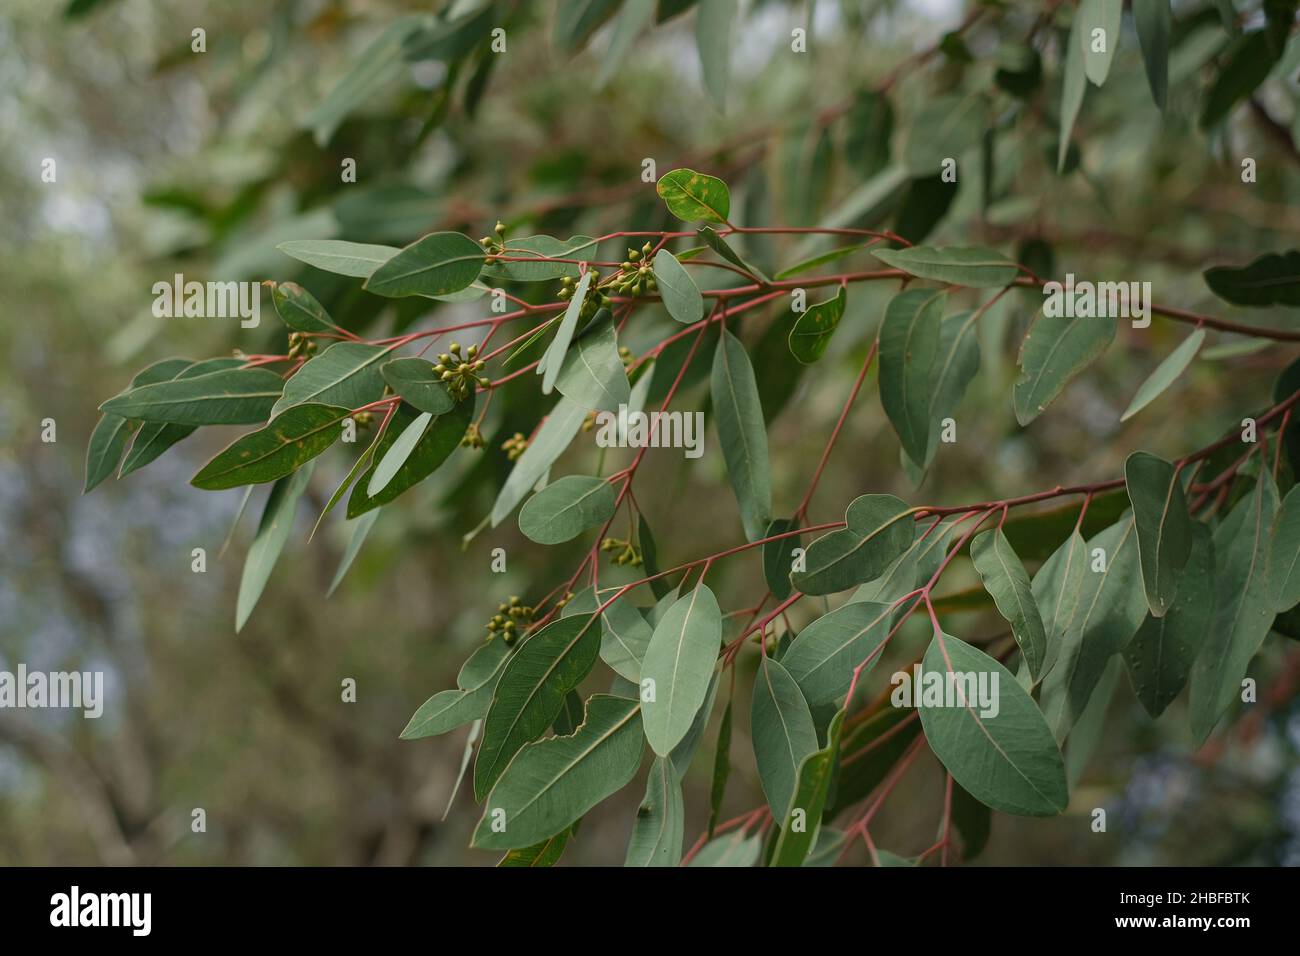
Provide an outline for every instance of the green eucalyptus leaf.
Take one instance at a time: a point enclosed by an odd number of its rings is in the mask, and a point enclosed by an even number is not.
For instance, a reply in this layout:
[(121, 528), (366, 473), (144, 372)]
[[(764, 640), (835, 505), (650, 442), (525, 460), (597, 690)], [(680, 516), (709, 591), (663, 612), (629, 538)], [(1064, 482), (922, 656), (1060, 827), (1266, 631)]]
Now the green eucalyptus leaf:
[(276, 248), (293, 258), (324, 271), (355, 278), (366, 278), (402, 250), (395, 247), (334, 240), (296, 240), (280, 243)]
[(1192, 524), (1182, 486), (1175, 465), (1146, 452), (1134, 452), (1125, 462), (1126, 487), (1134, 513), (1143, 583), (1150, 612), (1157, 617), (1163, 616), (1173, 604), (1179, 584), (1178, 575), (1188, 559), (1192, 542)]
[(1118, 324), (1115, 318), (1047, 316), (1040, 313), (1033, 321), (1022, 344), (1018, 361), (1021, 371), (1013, 391), (1015, 414), (1021, 426), (1029, 424), (1058, 396), (1072, 378), (1103, 353), (1114, 338)]
[(245, 561), (239, 587), (236, 611), (236, 631), (240, 631), (250, 616), (260, 597), (291, 530), (298, 502), (308, 484), (314, 463), (309, 462), (292, 475), (280, 479), (271, 489), (259, 525)]
[(818, 738), (809, 707), (794, 679), (779, 662), (763, 656), (755, 680), (751, 712), (751, 733), (760, 780), (774, 817), (783, 821), (787, 818), (796, 789), (799, 768), (804, 759), (818, 750)]
[(699, 584), (689, 593), (676, 600), (655, 626), (640, 668), (641, 684), (653, 697), (643, 701), (643, 718), (647, 740), (656, 754), (667, 757), (686, 734), (705, 701), (721, 643), (722, 617), (716, 598), (707, 585)]
[(844, 313), (847, 302), (847, 289), (842, 284), (836, 295), (831, 299), (811, 305), (799, 316), (789, 334), (788, 342), (791, 353), (803, 364), (812, 364), (822, 357)]
[(879, 659), (879, 651), (891, 627), (890, 609), (887, 605), (865, 602), (852, 602), (828, 613), (804, 627), (781, 657), (781, 663), (795, 681), (810, 705), (826, 704), (838, 700), (846, 694), (852, 681), (855, 668), (863, 664), (863, 673), (869, 672)]
[(293, 406), (308, 403), (324, 404), (356, 409), (375, 401), (382, 395), (384, 384), (379, 368), (394, 347), (348, 342), (337, 342), (306, 362), (284, 385), (283, 394), (276, 402), (272, 410), (273, 417)]
[(480, 244), (459, 232), (441, 232), (427, 235), (407, 246), (368, 275), (364, 289), (384, 297), (401, 297), (414, 295), (437, 296), (452, 294), (467, 288), (477, 279), (485, 260), (485, 251)]
[(1288, 611), (1300, 601), (1300, 496), (1295, 485), (1287, 494), (1278, 512), (1271, 531), (1267, 569), (1267, 587), (1269, 606), (1277, 613)]
[(159, 382), (134, 388), (105, 402), (100, 410), (125, 418), (186, 425), (248, 424), (261, 423), (271, 413), (285, 386), (284, 380), (274, 373), (261, 368), (216, 370), (193, 378)]
[(920, 467), (925, 463), (931, 428), (932, 381), (939, 354), (945, 293), (915, 288), (898, 294), (888, 303), (879, 333), (879, 386), (881, 403), (909, 457)]
[(880, 250), (873, 253), (881, 262), (917, 277), (973, 288), (993, 288), (1007, 286), (1018, 276), (1018, 270), (1015, 264), (994, 250), (981, 247), (936, 247), (914, 246), (909, 248), (893, 250)]
[(1142, 384), (1127, 408), (1121, 417), (1121, 422), (1128, 420), (1161, 394), (1184, 372), (1196, 355), (1204, 341), (1206, 334), (1205, 329), (1197, 328), (1165, 358)]
[(647, 781), (646, 794), (637, 810), (624, 866), (677, 866), (681, 861), (685, 824), (685, 811), (681, 784), (668, 758), (656, 757), (652, 764)]
[(653, 263), (654, 276), (665, 307), (674, 320), (689, 325), (700, 321), (704, 315), (703, 299), (697, 285), (675, 256), (667, 250), (661, 249), (656, 253)]
[(748, 541), (759, 541), (771, 520), (771, 483), (766, 430), (754, 372), (747, 353), (739, 339), (724, 329), (720, 338), (712, 366), (711, 389), (716, 424), (729, 479), (740, 507), (742, 524)]
[(441, 416), (454, 407), (455, 401), (430, 362), (418, 357), (404, 357), (391, 360), (380, 366), (380, 373), (383, 379), (394, 392), (419, 411)]
[(277, 480), (289, 474), (330, 447), (342, 435), (342, 421), (351, 415), (348, 409), (325, 405), (305, 404), (288, 409), (262, 428), (237, 439), (202, 468), (190, 481), (193, 486), (207, 490), (219, 490)]
[(1013, 634), (1033, 678), (1040, 677), (1046, 656), (1047, 638), (1040, 612), (1033, 595), (1030, 579), (1021, 562), (1002, 530), (998, 528), (978, 534), (971, 542), (970, 552), (974, 566), (987, 590), (993, 598), (1000, 614), (1011, 625)]
[(607, 480), (588, 476), (569, 475), (549, 484), (527, 501), (519, 513), (519, 526), (524, 535), (537, 543), (551, 545), (570, 540), (590, 528), (602, 525), (613, 517), (616, 504), (614, 488)]

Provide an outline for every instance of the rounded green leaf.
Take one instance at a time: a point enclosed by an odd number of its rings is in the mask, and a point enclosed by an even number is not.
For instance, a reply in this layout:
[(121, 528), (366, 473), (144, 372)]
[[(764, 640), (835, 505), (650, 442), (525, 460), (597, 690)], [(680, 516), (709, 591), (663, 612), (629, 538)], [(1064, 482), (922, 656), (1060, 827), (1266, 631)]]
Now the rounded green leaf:
[[(928, 744), (956, 781), (977, 799), (996, 810), (1019, 815), (1047, 816), (1062, 812), (1069, 801), (1062, 754), (1041, 711), (1008, 669), (981, 651), (949, 635), (936, 633), (923, 659), (920, 684), (912, 689)], [(927, 696), (926, 689), (936, 680), (944, 692)]]
[(604, 479), (587, 476), (570, 475), (562, 478), (545, 487), (526, 502), (519, 514), (519, 528), (529, 539), (541, 544), (553, 545), (572, 539), (586, 530), (608, 521), (614, 514), (616, 498), (613, 486)]
[(846, 693), (852, 681), (854, 669), (865, 662), (864, 673), (877, 663), (879, 655), (874, 653), (887, 636), (892, 623), (889, 606), (868, 602), (855, 602), (846, 604), (817, 619), (800, 631), (781, 658), (781, 663), (798, 685), (808, 703), (814, 705), (835, 701)]
[(751, 710), (751, 733), (760, 781), (774, 817), (782, 821), (786, 819), (795, 792), (800, 764), (818, 749), (818, 738), (809, 707), (794, 679), (780, 663), (765, 656), (761, 661), (755, 680)]
[(707, 221), (726, 224), (730, 211), (730, 197), (728, 188), (722, 180), (687, 168), (671, 170), (657, 181), (656, 190), (665, 203), (670, 213), (685, 222)]
[(485, 250), (476, 242), (463, 234), (454, 232), (441, 232), (427, 235), (404, 248), (369, 275), (364, 287), (375, 294), (391, 297), (418, 295), (431, 296), (446, 295), (468, 288), (477, 278), (485, 260)]
[(643, 660), (640, 673), (643, 691), (643, 719), (647, 738), (656, 755), (667, 756), (686, 734), (705, 700), (721, 643), (722, 617), (716, 598), (708, 586), (702, 584), (675, 601), (655, 627)]
[(419, 357), (404, 357), (388, 361), (380, 367), (381, 376), (393, 391), (418, 410), (441, 416), (456, 404), (431, 363)]
[(661, 249), (656, 254), (653, 265), (654, 274), (665, 308), (676, 321), (690, 325), (703, 319), (704, 308), (702, 295), (694, 281), (675, 256), (667, 250)]

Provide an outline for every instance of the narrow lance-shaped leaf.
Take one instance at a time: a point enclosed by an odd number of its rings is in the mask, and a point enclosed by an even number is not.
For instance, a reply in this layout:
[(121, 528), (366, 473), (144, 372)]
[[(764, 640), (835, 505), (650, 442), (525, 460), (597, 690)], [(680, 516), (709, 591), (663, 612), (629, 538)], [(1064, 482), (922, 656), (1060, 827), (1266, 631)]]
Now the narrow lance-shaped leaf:
[(918, 465), (924, 465), (929, 437), (932, 372), (938, 355), (943, 310), (946, 294), (932, 290), (916, 289), (897, 294), (888, 304), (879, 334), (879, 384), (881, 403), (909, 457)]
[(569, 399), (587, 409), (614, 412), (630, 403), (630, 388), (625, 368), (619, 354), (612, 313), (602, 308), (588, 327), (564, 356), (555, 383), (557, 389)]
[(696, 41), (705, 86), (718, 110), (725, 110), (726, 96), (732, 46), (732, 27), (737, 11), (737, 0), (708, 0), (699, 4), (696, 23)]
[[(119, 478), (146, 466), (196, 430), (197, 426), (155, 422), (142, 424), (135, 436), (119, 470)], [(168, 381), (175, 381), (188, 379), (220, 370), (239, 368), (244, 364), (244, 360), (236, 357), (221, 357), (197, 362), (181, 370)]]
[(804, 758), (799, 765), (796, 784), (789, 811), (784, 821), (773, 852), (770, 865), (782, 867), (801, 866), (816, 842), (833, 777), (835, 764), (839, 757), (839, 746), (845, 711), (840, 709), (832, 719), (827, 732), (827, 745)]
[(404, 248), (369, 275), (364, 285), (367, 290), (386, 297), (420, 295), (433, 296), (450, 294), (469, 287), (477, 278), (485, 260), (485, 251), (477, 242), (462, 234), (454, 232), (441, 232), (427, 235)]
[(1083, 45), (1085, 73), (1089, 81), (1100, 87), (1107, 78), (1119, 40), (1123, 5), (1122, 0), (1081, 0), (1076, 16), (1082, 27), (1078, 39)]
[(759, 541), (771, 518), (770, 469), (766, 430), (753, 369), (743, 344), (725, 328), (721, 335), (712, 367), (711, 388), (717, 428), (729, 479), (740, 507), (742, 523), (748, 540)]
[(110, 399), (101, 406), (102, 411), (130, 419), (191, 425), (250, 424), (263, 422), (272, 410), (285, 384), (279, 376), (264, 368), (222, 370), (189, 379), (147, 384)]
[(655, 627), (641, 666), (643, 695), (653, 695), (643, 701), (643, 717), (647, 739), (656, 755), (667, 756), (688, 731), (707, 694), (712, 672), (720, 649), (722, 620), (717, 600), (707, 585), (700, 584), (676, 601)]
[(1162, 393), (1186, 370), (1204, 342), (1206, 334), (1203, 328), (1196, 329), (1156, 367), (1148, 378), (1142, 383), (1130, 404), (1121, 417), (1121, 423), (1131, 418)]
[(640, 763), (643, 744), (639, 727), (637, 701), (597, 694), (587, 701), (585, 720), (572, 735), (556, 737), (524, 745), (494, 785), (484, 802), (484, 815), (474, 833), (473, 846), (486, 849), (508, 849), (529, 846), (560, 832), (597, 804), (626, 785), (635, 774)]
[(875, 257), (886, 264), (918, 277), (958, 285), (977, 288), (992, 288), (1006, 286), (1017, 277), (1018, 270), (1015, 264), (996, 251), (981, 247), (933, 247), (915, 246), (903, 249), (874, 251)]
[(642, 611), (625, 599), (618, 599), (602, 613), (600, 657), (609, 667), (626, 680), (639, 685), (643, 660), (654, 631)]
[(1173, 604), (1178, 587), (1178, 573), (1187, 561), (1192, 542), (1191, 521), (1178, 472), (1172, 464), (1146, 452), (1134, 452), (1125, 462), (1126, 489), (1133, 508), (1144, 589), (1151, 613), (1157, 617), (1163, 616)]
[(1163, 111), (1166, 105), (1168, 80), (1168, 63), (1170, 36), (1172, 29), (1172, 16), (1170, 0), (1132, 0), (1132, 11), (1149, 85), (1156, 105)]
[(793, 562), (793, 550), (801, 546), (801, 537), (793, 534), (780, 538), (775, 537), (792, 530), (795, 525), (791, 519), (779, 518), (773, 520), (764, 531), (764, 539), (777, 538), (764, 543), (762, 550), (764, 576), (769, 589), (779, 602), (788, 598), (793, 590), (790, 579)]
[(330, 346), (304, 364), (284, 385), (284, 391), (272, 410), (274, 416), (293, 406), (306, 403), (327, 404), (356, 409), (380, 398), (385, 383), (379, 369), (394, 347), (340, 341)]
[(298, 501), (307, 486), (314, 463), (309, 462), (291, 476), (280, 479), (272, 488), (266, 503), (261, 520), (245, 561), (238, 593), (236, 613), (236, 631), (241, 630), (257, 603), (291, 530)]
[(289, 328), (300, 332), (315, 333), (336, 331), (337, 327), (321, 304), (301, 286), (294, 282), (272, 283), (272, 300), (277, 313)]
[(382, 265), (400, 252), (399, 248), (383, 245), (365, 244), (335, 240), (298, 240), (281, 243), (276, 248), (293, 258), (325, 271), (355, 278), (367, 278)]
[(465, 662), (457, 678), (457, 687), (437, 693), (418, 708), (400, 735), (401, 739), (416, 739), (445, 733), (485, 716), (494, 690), (510, 654), (510, 646), (497, 636), (477, 648)]
[(1240, 693), (1241, 681), (1270, 628), (1275, 617), (1269, 605), (1266, 578), (1270, 530), (1278, 507), (1277, 493), (1270, 468), (1262, 468), (1253, 491), (1240, 500), (1214, 533), (1216, 613), (1191, 675), (1190, 702), (1192, 737), (1198, 743), (1203, 742)]
[(685, 813), (681, 784), (667, 757), (657, 757), (652, 764), (647, 781), (646, 794), (637, 810), (624, 866), (676, 866), (680, 862), (684, 837)]
[(592, 274), (591, 270), (586, 270), (578, 282), (566, 309), (555, 336), (539, 364), (537, 370), (542, 376), (542, 394), (549, 394), (554, 386), (577, 325), (591, 281)]
[(945, 317), (940, 326), (938, 354), (932, 369), (930, 411), (930, 424), (925, 457), (925, 468), (932, 462), (938, 450), (944, 426), (944, 420), (955, 415), (969, 384), (978, 372), (980, 365), (980, 349), (977, 334), (978, 312), (968, 311)]
[(974, 566), (1004, 619), (1011, 625), (1013, 634), (1032, 677), (1039, 678), (1046, 656), (1047, 638), (1038, 606), (1034, 599), (1030, 580), (1021, 562), (1002, 530), (998, 528), (979, 534), (972, 540), (970, 551)]
[[(88, 446), (83, 494), (88, 492), (112, 474), (120, 461), (122, 452), (136, 427), (135, 423), (116, 415), (105, 413), (95, 427)], [(134, 377), (128, 389), (171, 379), (174, 375), (192, 364), (188, 359), (175, 358), (162, 360), (153, 364), (140, 372)]]
[(818, 738), (809, 707), (794, 679), (779, 662), (763, 656), (755, 680), (751, 710), (751, 732), (760, 780), (773, 814), (778, 819), (785, 820), (790, 809), (797, 782), (798, 769), (803, 760), (818, 749)]
[(418, 441), (408, 455), (395, 458), (390, 464), (398, 464), (395, 473), (372, 494), (369, 488), (378, 468), (398, 439), (420, 415), (404, 404), (399, 406), (385, 433), (371, 455), (368, 469), (352, 488), (347, 507), (347, 517), (351, 519), (391, 501), (426, 478), (444, 463), (459, 446), (472, 417), (474, 402), (472, 397), (464, 400), (451, 411), (434, 419), (421, 433)]
[[(474, 768), (474, 788), (476, 799), (482, 799), (491, 789), (521, 747), (543, 734), (559, 714), (568, 693), (576, 688), (591, 670), (598, 655), (600, 631), (596, 616), (583, 614), (554, 620), (522, 642), (509, 660), (496, 687), (484, 724), (483, 741)], [(551, 834), (546, 833), (518, 845), (524, 845)]]
[(922, 673), (937, 675), (939, 693), (927, 684), (935, 678), (922, 678), (914, 692), (918, 697), (921, 722), (931, 749), (960, 785), (977, 799), (996, 810), (1019, 815), (1045, 816), (1060, 813), (1069, 801), (1062, 754), (1039, 708), (1006, 668), (981, 651), (949, 635), (936, 633), (922, 661)]
[(1215, 600), (1214, 555), (1211, 531), (1201, 523), (1193, 523), (1191, 551), (1182, 575), (1174, 604), (1163, 617), (1148, 616), (1122, 653), (1135, 691), (1145, 710), (1154, 718), (1160, 715), (1185, 686), (1202, 642), (1212, 624)]
[(193, 486), (207, 490), (218, 490), (277, 480), (289, 474), (330, 447), (342, 434), (342, 421), (350, 415), (350, 410), (326, 405), (306, 404), (289, 409), (263, 428), (239, 438), (204, 466), (191, 480)]
[(1288, 492), (1276, 517), (1271, 531), (1267, 569), (1267, 589), (1269, 604), (1273, 611), (1281, 613), (1289, 610), (1300, 601), (1300, 495), (1295, 486)]
[(562, 397), (541, 425), (507, 478), (493, 506), (490, 516), (491, 526), (496, 527), (528, 495), (572, 441), (582, 424), (587, 411), (579, 405)]
[(429, 412), (423, 412), (405, 425), (395, 439), (386, 449), (373, 468), (366, 486), (366, 494), (372, 498), (380, 494), (389, 484), (410, 457), (426, 430), (433, 417)]
[(588, 529), (605, 523), (614, 515), (616, 500), (613, 486), (604, 479), (587, 476), (569, 475), (547, 486), (531, 498), (520, 511), (519, 520), (520, 529), (529, 539), (542, 544), (552, 545), (568, 541)]
[[(579, 278), (580, 268), (576, 261), (557, 262), (553, 259), (574, 260), (595, 259), (598, 245), (595, 239), (587, 236), (576, 236), (564, 241), (545, 234), (515, 239), (505, 241), (503, 255), (517, 261), (504, 261), (499, 258), (494, 264), (483, 267), (482, 276), (522, 282), (543, 282), (557, 280), (566, 277)], [(526, 261), (535, 256), (537, 261)]]
[(1087, 80), (1083, 39), (1086, 35), (1083, 18), (1076, 15), (1073, 20), (1066, 46), (1058, 143), (1057, 174), (1064, 172), (1073, 129), (1087, 89)]

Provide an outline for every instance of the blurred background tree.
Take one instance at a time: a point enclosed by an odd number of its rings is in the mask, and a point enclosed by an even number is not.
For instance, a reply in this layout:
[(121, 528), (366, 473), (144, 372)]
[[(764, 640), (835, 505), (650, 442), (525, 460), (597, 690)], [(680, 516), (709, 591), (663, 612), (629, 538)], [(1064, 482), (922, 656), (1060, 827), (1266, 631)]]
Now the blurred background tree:
[[(459, 461), (385, 512), (337, 593), (324, 599), (347, 536), (340, 519), (308, 546), (306, 516), (251, 623), (236, 637), (230, 623), (248, 520), (217, 562), (241, 493), (202, 494), (185, 482), (221, 446), (208, 435), (188, 440), (133, 477), (81, 498), (84, 451), (100, 400), (125, 386), (131, 370), (163, 356), (276, 351), (283, 335), (268, 306), (256, 331), (223, 320), (154, 318), (151, 285), (172, 276), (302, 282), (346, 328), (389, 336), (432, 320), (431, 302), (381, 299), (278, 253), (277, 241), (325, 237), (402, 245), (435, 228), (563, 235), (668, 225), (640, 163), (702, 168), (729, 181), (740, 222), (894, 228), (916, 242), (994, 244), (1045, 274), (1113, 275), (1151, 281), (1161, 302), (1227, 316), (1197, 273), (1288, 247), (1299, 225), (1297, 42), (1227, 123), (1201, 129), (1202, 100), (1239, 28), (1258, 24), (1258, 4), (1177, 3), (1166, 112), (1152, 104), (1129, 18), (1107, 87), (1088, 92), (1062, 172), (1057, 171), (1061, 56), (1071, 5), (925, 2), (750, 2), (734, 23), (724, 110), (696, 55), (692, 3), (663, 1), (632, 44), (620, 48), (615, 2), (513, 3), (310, 0), (151, 3), (146, 0), (10, 0), (0, 14), (0, 266), (8, 372), (0, 386), (0, 667), (105, 669), (111, 706), (97, 722), (55, 711), (0, 713), (0, 863), (485, 864), (496, 856), (464, 849), (478, 814), (462, 793), (444, 820), (466, 735), (402, 742), (396, 736), (419, 703), (452, 680), (502, 594), (538, 594), (555, 585), (557, 556), (528, 544), (510, 524), (473, 536), (508, 466), (500, 440), (535, 423), (509, 414), (493, 419), (484, 457)], [(1144, 415), (1119, 424), (1134, 387), (1185, 332), (1159, 322), (1087, 371), (1032, 429), (1017, 428), (1009, 401), (1017, 345), (1039, 296), (1013, 292), (980, 323), (982, 369), (967, 399), (963, 436), (916, 489), (898, 462), (895, 438), (868, 388), (819, 493), (812, 520), (836, 519), (845, 501), (868, 489), (941, 505), (1115, 476), (1134, 447), (1173, 457), (1210, 442), (1255, 407), (1295, 349), (1216, 333), (1189, 374)], [(1294, 863), (1300, 859), (1300, 721), (1291, 690), (1300, 673), (1294, 648), (1271, 639), (1261, 661), (1263, 704), (1194, 754), (1180, 718), (1151, 722), (1121, 678), (1104, 734), (1065, 815), (1043, 821), (996, 816), (985, 863)], [(770, 423), (777, 495), (799, 495), (889, 296), (874, 283), (856, 290), (832, 350)], [(910, 174), (902, 158), (911, 121), (935, 96), (998, 89), (994, 118), (957, 186)], [(727, 501), (704, 518), (656, 526), (667, 566), (741, 539), (718, 459), (694, 471), (663, 455), (638, 490), (650, 515), (675, 501)], [(924, 760), (873, 826), (900, 853), (929, 846), (941, 808), (942, 769)], [(620, 863), (641, 782), (590, 813), (565, 862)], [(741, 719), (724, 816), (762, 802)], [(687, 845), (705, 826), (713, 728), (687, 779)], [(745, 248), (761, 264), (789, 264), (822, 248), (797, 236), (757, 239)], [(739, 593), (761, 571), (754, 555), (719, 573), (719, 593)], [(309, 494), (317, 514), (347, 463), (322, 463)], [(1251, 310), (1254, 324), (1294, 323), (1294, 310)], [(438, 306), (438, 323), (481, 314), (473, 304)], [(492, 547), (510, 548), (509, 575), (487, 574)], [(492, 54), (484, 25), (505, 27), (508, 54)], [(1241, 189), (1240, 158), (1257, 160), (1258, 183)], [(1109, 833), (1091, 833), (1089, 812), (1109, 808)], [(213, 556), (206, 574), (190, 573), (192, 547)], [(39, 421), (57, 420), (58, 443), (41, 444)], [(340, 702), (340, 680), (357, 680), (357, 703)], [(192, 809), (207, 811), (207, 833), (190, 832)], [(42, 159), (57, 160), (57, 183), (41, 182)], [(791, 51), (793, 29), (806, 30), (807, 53)]]

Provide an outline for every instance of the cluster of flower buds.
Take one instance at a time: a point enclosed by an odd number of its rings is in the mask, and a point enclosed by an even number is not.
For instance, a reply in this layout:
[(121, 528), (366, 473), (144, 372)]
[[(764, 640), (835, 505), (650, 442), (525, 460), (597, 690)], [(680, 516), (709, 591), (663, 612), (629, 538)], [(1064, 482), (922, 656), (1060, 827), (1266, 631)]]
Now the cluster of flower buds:
[(630, 540), (607, 537), (602, 541), (600, 547), (603, 552), (619, 552), (610, 559), (614, 565), (628, 565), (632, 567), (640, 567), (643, 562), (642, 556)]
[(506, 225), (498, 220), (494, 228), (495, 235), (482, 237), (480, 244), (488, 254), (484, 264), (493, 265), (497, 262), (495, 256), (503, 254), (505, 250), (504, 241)]
[(515, 461), (520, 457), (528, 446), (528, 439), (521, 433), (517, 431), (514, 435), (504, 441), (501, 446), (502, 450), (506, 451), (509, 461)]
[(365, 428), (372, 424), (373, 420), (373, 413), (366, 411), (361, 411), (352, 415), (353, 420), (359, 428)]
[(562, 611), (565, 606), (574, 598), (574, 592), (570, 591), (566, 591), (564, 595), (556, 602), (555, 607), (556, 612)]
[(294, 331), (289, 334), (288, 341), (288, 358), (295, 359), (314, 355), (317, 351), (317, 344), (306, 332)]
[(451, 396), (457, 401), (461, 401), (473, 393), (475, 385), (487, 387), (490, 381), (478, 374), (485, 366), (485, 361), (476, 359), (478, 352), (477, 346), (470, 345), (462, 357), (461, 346), (454, 341), (449, 347), (449, 353), (443, 353), (438, 356), (439, 362), (433, 369), (446, 385)]
[[(599, 272), (592, 267), (589, 290), (583, 302), (579, 315), (580, 321), (586, 321), (593, 317), (598, 310), (611, 304), (611, 300), (607, 293), (597, 287), (601, 277)], [(576, 292), (576, 280), (566, 275), (561, 281), (561, 287), (557, 294), (558, 298), (563, 301), (569, 301)]]
[(627, 259), (621, 263), (621, 271), (609, 285), (617, 291), (629, 295), (638, 295), (657, 290), (657, 284), (649, 262), (643, 259), (650, 254), (652, 243), (646, 242), (640, 250), (629, 249)]
[(618, 353), (625, 369), (625, 372), (630, 372), (631, 368), (635, 360), (634, 356), (630, 348), (621, 344), (618, 348)]
[(470, 423), (460, 441), (460, 445), (466, 447), (473, 449), (481, 449), (486, 445), (480, 429), (477, 423)]
[(487, 623), (488, 639), (492, 639), (499, 634), (508, 646), (513, 644), (517, 638), (533, 621), (535, 609), (522, 603), (518, 596), (510, 596), (508, 603), (501, 603), (496, 614)]

